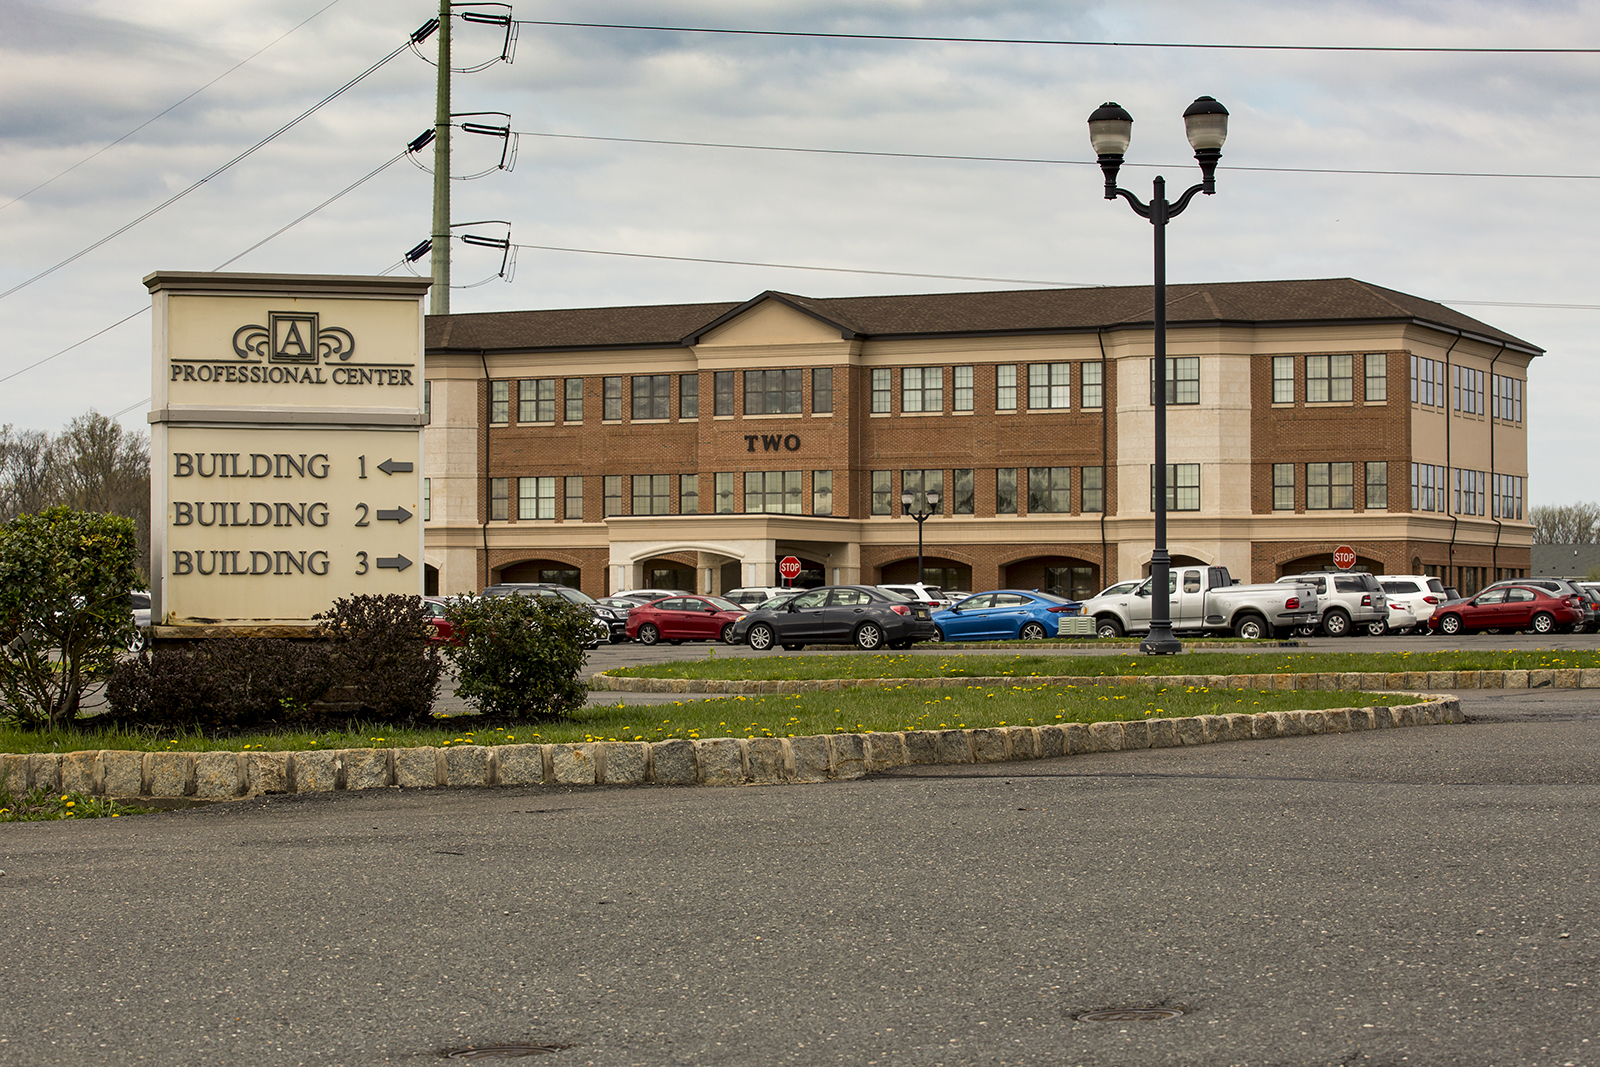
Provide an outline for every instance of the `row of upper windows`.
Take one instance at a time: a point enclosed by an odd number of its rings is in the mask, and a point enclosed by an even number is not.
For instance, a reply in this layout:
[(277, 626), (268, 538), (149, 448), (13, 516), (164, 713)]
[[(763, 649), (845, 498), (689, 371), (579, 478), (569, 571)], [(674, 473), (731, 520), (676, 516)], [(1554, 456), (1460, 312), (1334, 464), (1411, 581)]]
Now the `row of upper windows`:
[[(1358, 366), (1363, 384), (1363, 401), (1371, 403), (1387, 401), (1387, 353), (1370, 353), (1359, 356), (1348, 354), (1309, 355), (1302, 357), (1290, 355), (1272, 357), (1272, 403), (1277, 404), (1293, 404), (1299, 399), (1306, 403), (1353, 403)], [(1303, 393), (1297, 397), (1297, 363), (1303, 359)]]
[[(1273, 486), (1273, 511), (1295, 511), (1297, 506), (1297, 479), (1303, 467), (1305, 490), (1304, 510), (1351, 510), (1355, 508), (1357, 482), (1354, 476), (1358, 465), (1354, 462), (1309, 462), (1304, 464), (1288, 463), (1272, 464)], [(1388, 462), (1362, 462), (1365, 509), (1388, 509)]]
[(1487, 514), (1497, 519), (1523, 520), (1525, 477), (1497, 474), (1489, 475), (1482, 471), (1427, 464), (1411, 463), (1411, 506), (1413, 511), (1433, 512), (1480, 516)]
[(1411, 377), (1410, 396), (1411, 403), (1443, 409), (1448, 405), (1455, 411), (1467, 415), (1489, 415), (1504, 422), (1522, 423), (1524, 380), (1457, 365), (1449, 365), (1448, 376), (1445, 362), (1425, 357), (1411, 356)]

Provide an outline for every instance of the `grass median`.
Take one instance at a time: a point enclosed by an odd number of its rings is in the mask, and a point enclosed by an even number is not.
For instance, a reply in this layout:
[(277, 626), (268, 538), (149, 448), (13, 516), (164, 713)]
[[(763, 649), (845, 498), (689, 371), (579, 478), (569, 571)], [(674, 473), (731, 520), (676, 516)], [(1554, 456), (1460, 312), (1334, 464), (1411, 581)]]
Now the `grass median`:
[(923, 653), (740, 656), (716, 658), (714, 645), (708, 657), (608, 670), (608, 675), (657, 678), (768, 680), (810, 680), (836, 678), (1037, 677), (1193, 676), (1266, 674), (1379, 672), (1383, 673), (1600, 668), (1600, 651), (1462, 651), (1367, 653), (1263, 651), (1254, 653), (1196, 652), (1177, 656), (1115, 655), (1076, 656), (1016, 652), (1011, 654)]
[(1415, 703), (1415, 696), (1335, 691), (1292, 691), (1149, 685), (1080, 687), (1019, 681), (1015, 683), (932, 689), (908, 685), (797, 694), (734, 696), (646, 705), (621, 703), (586, 706), (568, 719), (475, 729), (472, 715), (440, 720), (439, 728), (411, 729), (375, 727), (316, 733), (288, 731), (216, 737), (197, 731), (179, 732), (94, 730), (81, 724), (50, 731), (0, 728), (0, 752), (35, 752), (101, 750), (166, 751), (291, 751), (605, 741), (655, 741), (720, 737), (806, 736), (816, 734), (1052, 724)]

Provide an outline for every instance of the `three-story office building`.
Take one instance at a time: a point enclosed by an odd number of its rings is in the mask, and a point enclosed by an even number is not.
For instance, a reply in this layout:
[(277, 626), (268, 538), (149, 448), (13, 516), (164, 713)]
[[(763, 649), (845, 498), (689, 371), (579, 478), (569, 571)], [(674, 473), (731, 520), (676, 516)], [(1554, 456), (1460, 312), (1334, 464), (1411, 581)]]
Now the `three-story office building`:
[[(939, 493), (922, 535), (926, 579), (952, 588), (1039, 587), (1086, 597), (1113, 580), (1146, 573), (1153, 535), (1153, 342), (1149, 286), (819, 299), (771, 291), (742, 302), (430, 316), (427, 328), (426, 543), (430, 585), (451, 594), (499, 581), (562, 581), (595, 594), (642, 585), (708, 591), (777, 583), (777, 560), (798, 556), (806, 584), (904, 581), (917, 576), (918, 525), (908, 515)], [(1526, 379), (1540, 348), (1450, 308), (1354, 279), (1169, 285), (1167, 374), (1169, 546), (1175, 562), (1221, 564), (1254, 581), (1330, 564), (1335, 545), (1353, 545), (1362, 569), (1442, 575), (1463, 590), (1528, 571)]]

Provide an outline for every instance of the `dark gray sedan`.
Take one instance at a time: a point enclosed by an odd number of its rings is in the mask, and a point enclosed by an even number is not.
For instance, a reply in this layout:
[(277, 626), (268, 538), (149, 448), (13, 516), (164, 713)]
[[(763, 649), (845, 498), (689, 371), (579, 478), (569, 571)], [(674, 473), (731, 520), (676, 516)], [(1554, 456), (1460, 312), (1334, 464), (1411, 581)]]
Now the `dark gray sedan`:
[(819, 586), (774, 606), (764, 606), (736, 621), (731, 637), (732, 643), (745, 643), (758, 651), (780, 646), (786, 650), (796, 650), (808, 644), (853, 644), (864, 650), (908, 648), (914, 642), (938, 638), (927, 605), (892, 592), (868, 586)]

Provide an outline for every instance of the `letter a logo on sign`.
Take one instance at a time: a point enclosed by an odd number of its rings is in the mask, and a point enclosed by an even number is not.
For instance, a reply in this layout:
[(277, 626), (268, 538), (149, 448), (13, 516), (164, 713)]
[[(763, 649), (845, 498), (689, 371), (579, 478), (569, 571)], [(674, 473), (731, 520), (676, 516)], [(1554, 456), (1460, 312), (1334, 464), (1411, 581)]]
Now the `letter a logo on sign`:
[(270, 362), (279, 363), (312, 364), (317, 363), (318, 315), (314, 313), (297, 313), (269, 312), (269, 331), (271, 343)]

